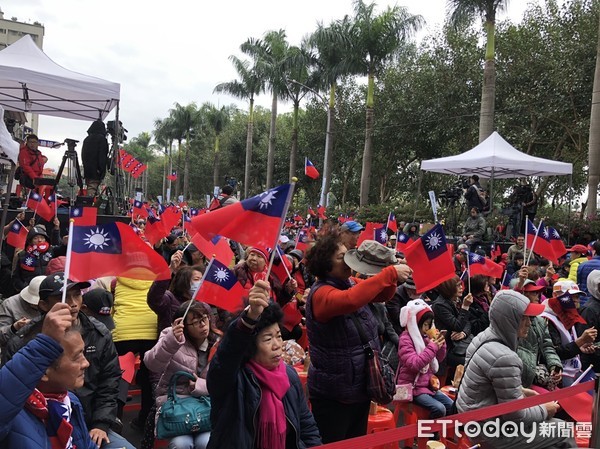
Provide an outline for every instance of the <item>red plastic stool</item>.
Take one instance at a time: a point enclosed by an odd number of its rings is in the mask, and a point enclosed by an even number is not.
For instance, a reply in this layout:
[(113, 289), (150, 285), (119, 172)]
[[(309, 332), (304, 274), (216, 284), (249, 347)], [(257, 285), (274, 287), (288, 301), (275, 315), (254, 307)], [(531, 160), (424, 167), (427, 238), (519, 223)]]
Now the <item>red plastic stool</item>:
[[(402, 415), (404, 425), (417, 424), (418, 419), (429, 419), (430, 414), (429, 411), (411, 402), (394, 402), (395, 407), (393, 417), (396, 424), (400, 415)], [(420, 438), (414, 437), (417, 439), (418, 449), (426, 449), (426, 445), (428, 440), (427, 438)], [(404, 440), (404, 446), (412, 448), (413, 447), (414, 439), (410, 439)]]
[[(385, 407), (377, 406), (375, 414), (369, 414), (367, 432), (367, 434), (383, 431), (396, 428), (396, 424), (393, 413)], [(371, 449), (397, 449), (397, 443), (388, 443), (386, 444), (370, 448)]]
[(169, 440), (160, 440), (156, 439), (155, 438), (153, 447), (154, 449), (167, 448), (169, 444)]

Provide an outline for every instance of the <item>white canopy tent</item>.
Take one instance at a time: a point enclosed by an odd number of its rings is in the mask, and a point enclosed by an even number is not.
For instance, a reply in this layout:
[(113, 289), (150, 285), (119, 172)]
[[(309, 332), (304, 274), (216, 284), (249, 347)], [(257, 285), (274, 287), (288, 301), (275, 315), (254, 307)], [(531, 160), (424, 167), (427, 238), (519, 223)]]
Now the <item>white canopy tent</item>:
[(120, 96), (120, 84), (85, 75), (66, 69), (52, 61), (43, 51), (38, 48), (29, 35), (25, 36), (0, 52), (0, 105), (10, 111), (28, 112), (59, 117), (92, 121), (99, 119), (104, 120), (108, 114), (118, 103)]
[(488, 138), (472, 149), (458, 155), (423, 161), (420, 170), (453, 175), (467, 175), (476, 174), (483, 178), (499, 179), (538, 176), (571, 175), (573, 169), (571, 163), (560, 162), (528, 155), (519, 151), (512, 146), (495, 131)]

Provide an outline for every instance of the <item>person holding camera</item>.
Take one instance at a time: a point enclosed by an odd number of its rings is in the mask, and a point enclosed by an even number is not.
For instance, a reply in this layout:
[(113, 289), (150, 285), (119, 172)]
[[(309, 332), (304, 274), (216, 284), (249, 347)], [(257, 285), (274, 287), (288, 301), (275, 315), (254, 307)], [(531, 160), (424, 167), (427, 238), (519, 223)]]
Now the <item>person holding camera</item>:
[(88, 129), (88, 136), (84, 139), (82, 147), (82, 160), (87, 188), (87, 195), (92, 197), (96, 196), (98, 188), (106, 173), (109, 148), (106, 136), (107, 132), (104, 123), (100, 120), (95, 120)]
[(483, 211), (486, 205), (485, 192), (479, 183), (479, 175), (472, 175), (469, 179), (469, 185), (466, 190), (464, 194), (465, 199), (469, 208), (469, 209), (476, 208), (480, 211)]

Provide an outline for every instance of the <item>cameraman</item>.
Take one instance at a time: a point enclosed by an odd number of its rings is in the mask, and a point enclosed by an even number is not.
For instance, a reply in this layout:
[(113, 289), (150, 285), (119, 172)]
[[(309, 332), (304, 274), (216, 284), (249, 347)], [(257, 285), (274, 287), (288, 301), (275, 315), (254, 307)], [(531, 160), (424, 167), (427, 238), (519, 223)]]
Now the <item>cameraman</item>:
[(472, 175), (469, 179), (469, 185), (466, 190), (464, 194), (465, 200), (467, 201), (467, 205), (469, 209), (476, 208), (480, 211), (484, 210), (486, 205), (485, 194), (484, 190), (479, 183), (479, 175)]
[(98, 189), (98, 188), (105, 176), (107, 167), (109, 146), (106, 136), (106, 129), (104, 124), (101, 120), (97, 120), (92, 123), (87, 132), (88, 136), (84, 139), (82, 147), (82, 160), (87, 188), (87, 196), (95, 197)]
[(532, 223), (537, 212), (538, 202), (538, 196), (530, 185), (526, 181), (520, 185), (515, 186), (511, 198), (511, 205), (513, 209), (513, 215), (511, 215), (511, 221), (513, 224), (513, 237), (524, 231), (527, 216)]

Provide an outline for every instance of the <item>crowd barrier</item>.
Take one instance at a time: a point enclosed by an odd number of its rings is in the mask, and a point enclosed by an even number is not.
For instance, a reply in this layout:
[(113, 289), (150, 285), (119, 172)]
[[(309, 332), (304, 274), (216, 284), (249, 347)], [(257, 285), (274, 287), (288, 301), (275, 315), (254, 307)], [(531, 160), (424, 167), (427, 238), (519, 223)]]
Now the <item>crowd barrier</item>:
[[(482, 421), (534, 406), (567, 398), (574, 395), (596, 389), (596, 381), (591, 380), (574, 386), (512, 401), (454, 415), (446, 417), (453, 422), (458, 421), (464, 423), (472, 421)], [(418, 424), (412, 424), (363, 436), (327, 444), (321, 447), (325, 449), (366, 449), (391, 443), (397, 442), (416, 437), (419, 429)], [(593, 431), (597, 436), (598, 428), (598, 395), (596, 394), (592, 414)], [(435, 421), (428, 425), (428, 431), (436, 432), (441, 430), (444, 425)], [(446, 424), (447, 429), (454, 424)]]

